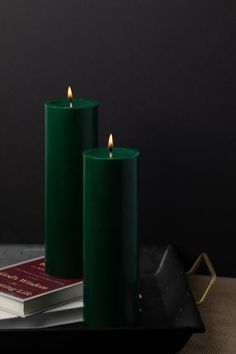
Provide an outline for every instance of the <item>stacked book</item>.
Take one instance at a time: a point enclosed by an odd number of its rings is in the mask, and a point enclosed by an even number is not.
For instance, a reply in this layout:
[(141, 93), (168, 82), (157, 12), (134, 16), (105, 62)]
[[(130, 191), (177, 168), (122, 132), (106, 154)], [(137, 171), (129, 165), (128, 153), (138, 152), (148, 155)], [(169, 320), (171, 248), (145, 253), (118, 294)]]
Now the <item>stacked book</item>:
[(64, 279), (52, 277), (45, 273), (45, 267), (44, 256), (36, 258), (5, 267), (0, 269), (0, 329), (17, 329), (40, 328), (44, 328), (80, 322), (83, 320), (83, 303), (82, 299), (83, 291), (83, 284), (82, 279)]

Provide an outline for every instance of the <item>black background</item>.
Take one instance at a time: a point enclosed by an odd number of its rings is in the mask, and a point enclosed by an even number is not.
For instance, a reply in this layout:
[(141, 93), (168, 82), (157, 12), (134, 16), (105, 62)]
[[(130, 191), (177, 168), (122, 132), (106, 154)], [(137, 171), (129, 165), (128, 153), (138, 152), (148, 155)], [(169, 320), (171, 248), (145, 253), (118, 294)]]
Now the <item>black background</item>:
[(93, 98), (100, 101), (100, 144), (106, 146), (108, 135), (112, 130), (116, 145), (137, 148), (142, 154), (140, 164), (140, 230), (142, 242), (172, 243), (177, 245), (188, 266), (201, 251), (208, 252), (219, 274), (236, 275), (236, 227), (235, 214), (236, 192), (236, 81), (236, 48), (235, 44), (236, 10), (235, 0), (98, 0), (39, 0), (10, 0), (0, 3), (0, 197), (0, 243), (34, 243), (43, 241), (43, 219), (44, 127), (43, 104), (46, 99), (65, 98), (67, 87), (70, 83), (76, 97)]

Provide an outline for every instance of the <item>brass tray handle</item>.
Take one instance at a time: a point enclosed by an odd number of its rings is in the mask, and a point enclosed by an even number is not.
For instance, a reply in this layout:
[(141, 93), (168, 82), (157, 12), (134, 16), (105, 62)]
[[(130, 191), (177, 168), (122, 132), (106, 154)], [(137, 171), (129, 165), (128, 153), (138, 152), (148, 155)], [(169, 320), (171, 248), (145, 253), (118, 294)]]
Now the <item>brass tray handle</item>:
[(208, 295), (211, 288), (212, 288), (216, 281), (216, 273), (214, 268), (207, 254), (208, 253), (201, 253), (194, 263), (190, 270), (186, 272), (186, 275), (191, 275), (195, 273), (200, 264), (204, 261), (208, 269), (211, 276), (211, 280), (208, 286), (202, 296), (196, 303), (198, 305), (202, 304), (206, 299)]

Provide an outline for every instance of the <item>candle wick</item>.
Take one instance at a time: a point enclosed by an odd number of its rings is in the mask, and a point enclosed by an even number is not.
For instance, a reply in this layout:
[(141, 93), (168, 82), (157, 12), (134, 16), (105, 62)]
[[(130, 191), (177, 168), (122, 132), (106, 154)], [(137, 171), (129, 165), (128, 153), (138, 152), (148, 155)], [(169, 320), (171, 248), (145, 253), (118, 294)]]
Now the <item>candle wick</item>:
[(72, 99), (70, 97), (70, 100), (69, 107), (72, 108)]
[(109, 158), (112, 158), (112, 151), (110, 149), (109, 154)]

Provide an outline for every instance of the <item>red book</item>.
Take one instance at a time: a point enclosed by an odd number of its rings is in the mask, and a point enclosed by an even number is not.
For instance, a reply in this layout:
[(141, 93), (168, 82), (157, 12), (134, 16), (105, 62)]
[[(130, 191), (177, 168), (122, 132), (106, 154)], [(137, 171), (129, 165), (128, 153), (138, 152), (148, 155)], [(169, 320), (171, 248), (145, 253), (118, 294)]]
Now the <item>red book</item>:
[(7, 311), (22, 317), (25, 317), (30, 315), (67, 302), (81, 298), (83, 294), (83, 283), (82, 279), (65, 279), (53, 277), (45, 273), (45, 266), (44, 257), (40, 257), (6, 267), (0, 269), (0, 308)]

